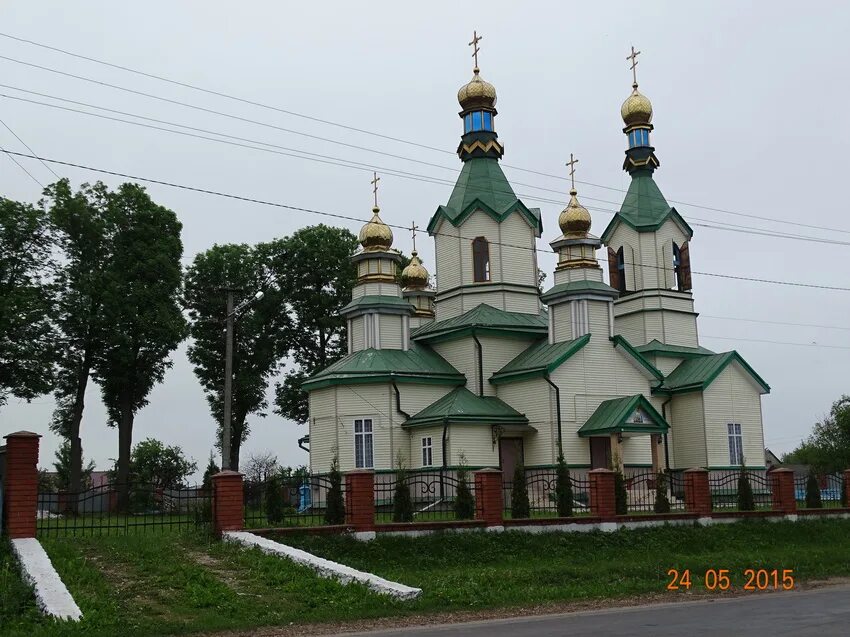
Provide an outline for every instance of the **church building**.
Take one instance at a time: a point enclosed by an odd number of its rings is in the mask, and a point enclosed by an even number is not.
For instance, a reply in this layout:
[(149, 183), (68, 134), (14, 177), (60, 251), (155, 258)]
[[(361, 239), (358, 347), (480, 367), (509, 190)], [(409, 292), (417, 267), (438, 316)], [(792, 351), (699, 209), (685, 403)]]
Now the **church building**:
[[(463, 167), (446, 204), (437, 206), (426, 229), (435, 242), (436, 288), (414, 248), (410, 263), (398, 277), (401, 254), (393, 248), (393, 230), (382, 220), (376, 198), (372, 218), (359, 232), (360, 248), (351, 258), (358, 271), (351, 302), (341, 311), (347, 321), (348, 355), (304, 382), (309, 398), (310, 470), (327, 473), (335, 456), (343, 472), (359, 468), (392, 471), (401, 459), (409, 469), (499, 467), (509, 475), (519, 462), (529, 470), (552, 468), (561, 450), (571, 469), (608, 467), (665, 469), (763, 467), (764, 449), (761, 395), (770, 392), (767, 384), (736, 351), (717, 353), (700, 346), (691, 277), (691, 226), (665, 199), (654, 178), (660, 163), (651, 144), (653, 109), (635, 81), (621, 111), (627, 143), (623, 168), (632, 178), (621, 207), (599, 238), (591, 233), (592, 217), (578, 199), (574, 181), (550, 246), (558, 256), (551, 288), (540, 293), (536, 240), (544, 235), (543, 213), (519, 200), (499, 165), (505, 151), (496, 132), (496, 89), (479, 74), (476, 37), (474, 77), (457, 92), (463, 131), (457, 153)], [(607, 249), (607, 283), (597, 256), (604, 243)]]

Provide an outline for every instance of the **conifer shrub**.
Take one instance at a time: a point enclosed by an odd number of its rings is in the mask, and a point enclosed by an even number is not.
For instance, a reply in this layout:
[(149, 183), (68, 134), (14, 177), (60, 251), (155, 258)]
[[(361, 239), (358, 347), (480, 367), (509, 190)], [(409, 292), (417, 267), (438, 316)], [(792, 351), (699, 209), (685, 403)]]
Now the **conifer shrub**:
[(559, 450), (556, 466), (556, 475), (555, 498), (558, 517), (571, 517), (573, 513), (573, 494), (569, 471), (562, 451)]
[(626, 487), (624, 475), (617, 464), (614, 470), (615, 504), (615, 511), (617, 515), (626, 515), (628, 512), (628, 493)]
[(806, 484), (806, 495), (805, 493), (806, 508), (814, 509), (815, 508), (822, 508), (821, 492), (819, 483), (816, 475), (813, 469), (810, 469)]
[(475, 515), (475, 501), (468, 482), (468, 474), (465, 455), (461, 452), (459, 466), (457, 472), (457, 478), (458, 482), (454, 507), (455, 517), (460, 520), (474, 519)]
[(511, 498), (511, 506), (512, 518), (517, 519), (530, 517), (530, 504), (526, 484), (524, 467), (522, 463), (518, 463), (515, 468), (513, 479), (513, 484)]
[(670, 502), (668, 497), (667, 484), (668, 483), (667, 476), (663, 471), (659, 471), (656, 478), (656, 485), (654, 507), (654, 512), (659, 514), (668, 513), (671, 511)]
[(737, 505), (739, 511), (755, 511), (755, 506), (754, 497), (746, 466), (742, 466), (738, 481)]
[(840, 494), (840, 502), (842, 507), (848, 507), (847, 485), (846, 481), (846, 477), (842, 473), (842, 478), (840, 482), (841, 493)]
[(414, 510), (407, 478), (407, 472), (403, 457), (400, 454), (397, 459), (396, 481), (393, 500), (393, 522), (412, 522)]
[(345, 505), (342, 487), (342, 476), (339, 467), (338, 455), (334, 455), (329, 476), (330, 485), (327, 496), (327, 504), (325, 512), (325, 523), (329, 525), (337, 525), (344, 524), (345, 520)]
[(282, 485), (279, 477), (275, 474), (270, 477), (265, 484), (264, 503), (267, 519), (270, 524), (277, 524), (281, 522), (283, 518), (283, 514), (284, 504), (282, 490)]

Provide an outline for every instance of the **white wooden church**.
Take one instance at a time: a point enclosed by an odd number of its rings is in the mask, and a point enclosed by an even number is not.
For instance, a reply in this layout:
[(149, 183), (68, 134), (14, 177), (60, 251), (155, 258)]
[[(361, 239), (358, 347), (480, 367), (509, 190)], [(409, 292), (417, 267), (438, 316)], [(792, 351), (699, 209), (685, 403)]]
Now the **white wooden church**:
[[(457, 151), (463, 167), (447, 203), (436, 208), (427, 229), (435, 243), (436, 288), (415, 251), (398, 284), (399, 251), (392, 249), (393, 235), (376, 208), (359, 235), (361, 247), (352, 257), (358, 275), (351, 302), (342, 310), (348, 325), (348, 355), (307, 380), (311, 471), (327, 472), (335, 454), (343, 471), (359, 468), (393, 470), (400, 453), (409, 468), (456, 468), (463, 458), (469, 468), (498, 467), (510, 473), (519, 461), (528, 469), (553, 467), (560, 448), (572, 469), (608, 467), (668, 469), (762, 467), (764, 455), (761, 395), (770, 392), (767, 384), (736, 351), (717, 353), (700, 346), (691, 280), (691, 226), (666, 201), (653, 177), (660, 164), (651, 145), (652, 105), (635, 84), (620, 110), (628, 143), (623, 167), (632, 178), (620, 210), (598, 238), (591, 233), (591, 217), (572, 187), (568, 206), (558, 216), (559, 234), (549, 243), (559, 256), (551, 288), (542, 293), (538, 287), (537, 239), (544, 233), (541, 210), (527, 207), (514, 193), (499, 164), (504, 152), (495, 129), (496, 89), (481, 77), (476, 61), (473, 78), (458, 91), (463, 131)], [(606, 245), (607, 283), (596, 253)]]

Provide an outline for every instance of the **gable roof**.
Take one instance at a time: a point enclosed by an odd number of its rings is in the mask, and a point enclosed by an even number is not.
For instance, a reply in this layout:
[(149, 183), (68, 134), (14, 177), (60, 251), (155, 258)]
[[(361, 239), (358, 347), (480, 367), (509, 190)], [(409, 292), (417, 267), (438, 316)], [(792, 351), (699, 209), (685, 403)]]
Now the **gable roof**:
[(411, 344), (409, 350), (381, 349), (366, 349), (348, 355), (311, 377), (302, 384), (302, 389), (309, 391), (336, 384), (372, 383), (393, 381), (451, 385), (465, 385), (466, 378), (435, 352), (426, 346)]
[(516, 196), (502, 170), (497, 159), (484, 157), (468, 159), (464, 164), (447, 204), (439, 207), (432, 217), (426, 230), (432, 234), (440, 217), (445, 217), (453, 226), (459, 226), (474, 210), (481, 209), (499, 222), (515, 211), (520, 213), (536, 231), (539, 237), (542, 232), (542, 219), (539, 208), (529, 209)]
[(770, 393), (770, 387), (736, 351), (691, 358), (682, 362), (667, 376), (664, 382), (657, 390), (666, 393), (681, 393), (705, 390), (723, 371), (731, 362), (737, 362), (766, 393)]
[(615, 335), (609, 339), (613, 343), (615, 348), (619, 347), (630, 356), (637, 366), (660, 382), (664, 380), (664, 374), (653, 365), (635, 348), (621, 335)]
[(591, 337), (590, 333), (574, 340), (551, 344), (546, 341), (542, 341), (525, 350), (489, 378), (490, 382), (497, 385), (520, 381), (543, 376), (553, 371), (586, 345)]
[(668, 204), (652, 176), (652, 170), (638, 170), (633, 173), (630, 185), (619, 211), (612, 219), (601, 236), (601, 240), (606, 243), (617, 224), (622, 221), (639, 232), (652, 232), (658, 229), (671, 216), (689, 237), (693, 236), (693, 231), (687, 223), (675, 209)]
[[(599, 436), (627, 432), (650, 434), (662, 434), (668, 431), (669, 425), (665, 420), (642, 394), (603, 401), (578, 431), (579, 437)], [(644, 423), (633, 422), (629, 420), (637, 409), (641, 409), (648, 415), (652, 422)]]
[(530, 314), (503, 311), (486, 304), (480, 304), (474, 308), (456, 317), (426, 324), (412, 333), (411, 338), (417, 341), (432, 341), (447, 340), (468, 334), (474, 331), (479, 334), (511, 335), (536, 339), (548, 334), (548, 316), (545, 312), (538, 314)]
[(459, 423), (501, 424), (528, 425), (528, 419), (523, 415), (498, 398), (490, 396), (478, 396), (464, 387), (459, 387), (425, 408), (407, 420), (402, 426), (411, 427), (448, 422)]
[(692, 347), (673, 345), (662, 343), (655, 338), (647, 344), (635, 347), (635, 350), (645, 355), (651, 355), (664, 357), (681, 358), (689, 358), (706, 356), (715, 354), (715, 352), (701, 346), (696, 347)]

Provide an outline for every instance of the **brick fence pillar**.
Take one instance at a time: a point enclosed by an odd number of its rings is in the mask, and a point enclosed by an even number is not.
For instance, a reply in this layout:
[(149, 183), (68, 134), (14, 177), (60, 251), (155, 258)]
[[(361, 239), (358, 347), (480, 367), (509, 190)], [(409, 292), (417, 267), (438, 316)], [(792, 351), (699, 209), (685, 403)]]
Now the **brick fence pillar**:
[(795, 491), (794, 472), (791, 468), (777, 468), (769, 472), (772, 496), (772, 506), (775, 511), (779, 511), (787, 515), (794, 514), (797, 512), (797, 504)]
[(844, 496), (845, 506), (850, 507), (850, 469), (845, 469), (843, 473), (843, 479)]
[(687, 513), (695, 513), (701, 516), (706, 516), (710, 514), (712, 510), (712, 504), (709, 480), (709, 474), (708, 470), (701, 468), (694, 468), (684, 471), (685, 491), (685, 505)]
[(488, 468), (474, 472), (475, 499), (475, 515), (476, 519), (484, 520), (487, 526), (501, 526), (503, 522), (503, 515), (504, 507), (502, 485), (502, 472), (498, 469)]
[(602, 468), (590, 470), (588, 474), (589, 478), (590, 504), (592, 515), (600, 517), (603, 521), (613, 519), (616, 515), (616, 501), (614, 472), (609, 469)]
[(244, 523), (244, 505), (243, 474), (236, 471), (224, 470), (212, 476), (213, 491), (212, 502), (214, 531), (218, 536), (224, 531), (239, 531), (243, 529)]
[(36, 536), (37, 523), (38, 473), (37, 467), (39, 451), (39, 440), (41, 436), (32, 432), (20, 431), (5, 436), (6, 443), (5, 478), (3, 502), (4, 512), (3, 518), (9, 538), (31, 538)]
[(346, 524), (352, 527), (355, 532), (367, 532), (374, 531), (375, 527), (374, 470), (361, 470), (348, 471), (345, 475)]

